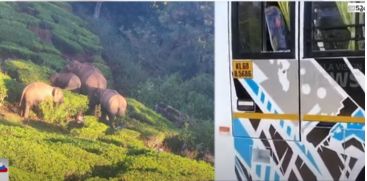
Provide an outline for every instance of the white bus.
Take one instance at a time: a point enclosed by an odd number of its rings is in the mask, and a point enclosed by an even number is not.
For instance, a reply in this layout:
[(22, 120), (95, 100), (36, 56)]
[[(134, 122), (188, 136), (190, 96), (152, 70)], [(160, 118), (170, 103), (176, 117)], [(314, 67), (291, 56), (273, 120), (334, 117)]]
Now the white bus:
[(215, 2), (215, 9), (215, 125), (215, 164), (217, 180), (364, 180), (365, 160), (365, 39), (365, 14), (362, 9), (346, 2), (277, 2)]

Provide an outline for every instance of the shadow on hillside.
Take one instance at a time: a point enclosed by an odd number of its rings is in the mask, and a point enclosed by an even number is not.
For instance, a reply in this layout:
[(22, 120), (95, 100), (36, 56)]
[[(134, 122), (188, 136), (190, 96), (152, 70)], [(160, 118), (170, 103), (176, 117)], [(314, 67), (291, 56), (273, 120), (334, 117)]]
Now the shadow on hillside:
[[(65, 180), (79, 180), (91, 177), (105, 178), (106, 179), (117, 177), (121, 174), (125, 173), (127, 171), (128, 165), (129, 165), (133, 164), (127, 160), (124, 160), (111, 165), (98, 165), (94, 167), (93, 168), (90, 173), (81, 176), (77, 175), (72, 175), (65, 177)], [(132, 156), (145, 155), (149, 153), (151, 151), (144, 149), (129, 149), (129, 150), (126, 155)], [(137, 168), (134, 170), (141, 172), (156, 172), (159, 171), (155, 168)]]
[(21, 123), (17, 122), (9, 121), (1, 119), (0, 122), (0, 124), (8, 126), (23, 127), (24, 127)]
[(88, 178), (95, 177), (101, 179), (108, 179), (116, 177), (120, 174), (124, 173), (127, 170), (125, 164), (126, 166), (126, 163), (120, 162), (117, 163), (112, 165), (98, 165), (93, 167), (90, 173), (87, 173), (83, 175), (77, 175), (73, 174), (65, 176), (64, 180), (67, 181), (81, 180), (85, 180)]
[(145, 155), (149, 153), (150, 151), (151, 153), (151, 150), (145, 149), (135, 149), (133, 148), (128, 150), (127, 155), (132, 156)]
[(26, 119), (23, 123), (36, 129), (43, 132), (56, 133), (66, 134), (69, 132), (66, 129), (56, 125), (42, 121), (38, 120), (30, 120), (26, 121)]
[(98, 149), (93, 146), (96, 142), (92, 141), (93, 140), (88, 140), (80, 138), (74, 138), (70, 139), (66, 138), (51, 138), (46, 140), (53, 143), (57, 143), (68, 144), (76, 145), (80, 148), (88, 152), (95, 154), (102, 154), (101, 150)]

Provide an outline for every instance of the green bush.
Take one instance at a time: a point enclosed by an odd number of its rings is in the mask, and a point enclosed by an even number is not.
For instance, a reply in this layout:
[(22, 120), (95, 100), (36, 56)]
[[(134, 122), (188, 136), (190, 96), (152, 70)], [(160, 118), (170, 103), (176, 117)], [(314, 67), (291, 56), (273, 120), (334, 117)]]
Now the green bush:
[(6, 85), (8, 91), (7, 92), (7, 96), (5, 100), (11, 103), (14, 103), (20, 101), (21, 96), (24, 88), (25, 87), (24, 84), (20, 83), (13, 79), (9, 79), (5, 81), (5, 85)]
[(9, 174), (10, 178), (10, 180), (17, 180), (21, 181), (26, 180), (45, 180), (48, 178), (40, 174), (37, 174), (27, 171), (14, 167), (10, 166), (10, 170), (11, 174)]
[(66, 63), (64, 59), (59, 55), (47, 53), (40, 53), (38, 54), (40, 62), (39, 63), (47, 67), (49, 67), (57, 71), (59, 71), (63, 69)]
[(8, 94), (8, 89), (6, 85), (6, 82), (10, 80), (11, 78), (7, 75), (1, 72), (0, 73), (0, 105), (4, 103), (5, 99), (8, 95), (7, 92)]
[(31, 51), (27, 48), (23, 46), (17, 45), (13, 43), (5, 42), (0, 42), (0, 57), (5, 58), (17, 58), (30, 59), (34, 59), (36, 56), (36, 54)]
[(139, 120), (148, 124), (158, 129), (159, 130), (169, 129), (174, 127), (170, 121), (158, 114), (157, 113), (140, 102), (134, 99), (130, 98), (127, 99), (128, 105), (127, 112), (129, 117)]
[(76, 54), (83, 53), (83, 49), (78, 43), (63, 36), (59, 33), (54, 32), (53, 37), (52, 39), (55, 46), (55, 47), (59, 49), (63, 52), (70, 54)]
[(208, 164), (204, 162), (200, 161), (195, 161), (185, 158), (167, 153), (162, 152), (158, 152), (146, 150), (146, 151), (141, 150), (139, 151), (137, 150), (133, 152), (129, 152), (123, 166), (126, 167), (125, 171), (117, 176), (125, 180), (188, 180), (214, 180), (214, 169)]
[(102, 137), (99, 138), (99, 140), (107, 143), (112, 143), (116, 145), (125, 147), (142, 148), (144, 147), (144, 143), (140, 138), (141, 134), (138, 132), (133, 130), (127, 129), (123, 129), (117, 132), (112, 135), (106, 135)]
[(96, 140), (98, 138), (105, 135), (106, 130), (107, 132), (108, 126), (100, 122), (93, 116), (85, 116), (84, 119), (84, 126), (81, 128), (74, 128), (70, 131), (71, 135), (83, 138)]
[[(100, 54), (102, 49), (100, 45), (99, 38), (86, 28), (87, 24), (77, 16), (72, 13), (72, 6), (67, 3), (47, 3), (33, 2), (15, 3), (11, 2), (7, 3), (4, 2), (0, 4), (0, 49), (1, 57), (6, 58), (17, 58), (28, 59), (38, 63), (41, 61), (47, 66), (48, 66), (59, 71), (60, 63), (54, 62), (60, 60), (61, 52), (71, 54), (81, 54), (85, 53), (90, 54)], [(52, 34), (52, 41), (51, 43), (43, 41), (36, 32), (38, 29), (47, 30)], [(51, 54), (52, 56), (53, 63), (49, 61)], [(3, 42), (10, 42), (14, 45), (10, 45)]]
[(27, 26), (25, 24), (10, 20), (8, 18), (6, 19), (0, 19), (0, 25), (1, 23), (0, 30), (0, 40), (5, 41), (12, 42), (24, 47), (26, 47), (31, 50), (33, 51), (37, 51), (42, 49), (42, 46), (39, 41), (38, 38), (32, 31), (28, 30)]
[(25, 84), (29, 84), (33, 82), (38, 81), (48, 82), (49, 76), (55, 72), (46, 67), (40, 66), (35, 64), (30, 61), (20, 60), (11, 60), (9, 61), (5, 61), (3, 65), (3, 69), (12, 77), (19, 81), (20, 82)]
[(61, 105), (56, 105), (53, 103), (51, 98), (49, 98), (44, 101), (40, 104), (41, 117), (47, 122), (60, 124), (65, 125), (66, 122), (73, 116), (74, 116), (80, 112), (85, 112), (88, 108), (88, 100), (87, 96), (83, 95), (76, 94), (69, 91), (63, 91), (64, 93), (64, 103), (60, 104)]
[(1, 72), (0, 73), (0, 104), (3, 104), (5, 100), (12, 103), (19, 101), (20, 97), (22, 93), (23, 87), (24, 87), (23, 84), (17, 82), (9, 76), (8, 75)]
[[(21, 7), (15, 6), (14, 3), (9, 3), (1, 2), (0, 5), (0, 18), (5, 19), (9, 19), (10, 16), (11, 18), (11, 20), (21, 23), (29, 25), (34, 25), (38, 23), (38, 19), (26, 13), (18, 13), (18, 10), (22, 10)], [(26, 2), (22, 3), (19, 4), (25, 6), (29, 6), (25, 8), (32, 9), (32, 7)]]

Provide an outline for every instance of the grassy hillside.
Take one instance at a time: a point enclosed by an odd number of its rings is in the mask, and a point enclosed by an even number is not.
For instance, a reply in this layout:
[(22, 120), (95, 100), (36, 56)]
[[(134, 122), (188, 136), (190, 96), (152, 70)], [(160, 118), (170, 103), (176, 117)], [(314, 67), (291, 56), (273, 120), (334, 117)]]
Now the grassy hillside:
[(61, 106), (54, 106), (49, 100), (42, 103), (38, 110), (32, 111), (29, 122), (18, 116), (19, 109), (18, 104), (24, 86), (35, 81), (47, 82), (50, 75), (62, 69), (69, 59), (93, 62), (111, 82), (113, 74), (101, 56), (102, 49), (99, 38), (88, 29), (86, 23), (72, 13), (72, 8), (68, 3), (0, 2), (0, 61), (1, 65), (0, 82), (0, 134), (4, 136), (0, 141), (0, 158), (10, 159), (10, 180), (160, 180), (212, 180), (214, 176), (214, 168), (208, 163), (187, 158), (168, 152), (175, 143), (174, 138), (180, 134), (180, 129), (176, 128), (171, 122), (133, 98), (128, 98), (128, 106), (127, 115), (122, 120), (124, 127), (117, 131), (110, 128), (92, 115), (85, 115), (84, 126), (78, 125), (71, 121), (78, 112), (87, 110), (88, 101), (86, 96), (64, 91), (65, 101)]
[[(193, 160), (147, 147), (145, 141), (149, 142), (147, 132), (139, 127), (130, 126), (113, 133), (110, 132), (108, 126), (98, 121), (92, 116), (87, 116), (84, 128), (71, 128), (67, 129), (46, 122), (34, 120), (26, 123), (22, 122), (20, 117), (2, 108), (0, 115), (0, 134), (5, 135), (0, 141), (0, 158), (9, 158), (11, 167), (10, 172), (11, 180), (30, 180), (33, 178), (37, 180), (82, 180), (86, 179), (91, 180), (101, 180), (105, 179), (114, 180), (122, 179), (129, 180), (212, 180), (214, 174), (212, 166), (204, 162)], [(139, 114), (137, 112), (135, 116), (141, 116), (146, 118), (151, 117), (156, 117), (150, 120), (159, 123), (149, 126), (141, 120), (137, 120), (128, 116), (125, 118), (132, 124), (143, 124), (144, 129), (150, 129), (149, 137), (162, 136), (158, 134), (163, 127), (170, 127), (163, 118), (155, 114)], [(129, 102), (135, 108), (137, 101), (129, 98)], [(167, 132), (174, 132), (174, 129), (163, 129)], [(143, 111), (151, 111), (148, 108)]]
[(20, 3), (12, 2), (0, 2), (0, 59), (15, 58), (30, 60), (40, 65), (44, 65), (52, 69), (60, 70), (68, 59), (76, 59), (84, 61), (93, 61), (99, 59), (102, 48), (100, 45), (98, 37), (85, 28), (86, 24), (83, 20), (72, 14), (71, 8), (68, 3), (55, 2), (51, 3), (36, 2), (24, 2)]

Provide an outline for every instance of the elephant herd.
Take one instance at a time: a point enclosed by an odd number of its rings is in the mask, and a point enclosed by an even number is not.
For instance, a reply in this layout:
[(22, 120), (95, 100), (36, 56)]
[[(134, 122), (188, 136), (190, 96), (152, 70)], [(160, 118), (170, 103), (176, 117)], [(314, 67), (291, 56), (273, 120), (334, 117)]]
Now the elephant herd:
[(31, 107), (37, 105), (47, 97), (51, 96), (54, 103), (59, 104), (63, 103), (64, 99), (61, 89), (69, 90), (80, 93), (87, 94), (90, 102), (90, 107), (93, 108), (97, 105), (101, 105), (102, 120), (108, 122), (112, 128), (116, 116), (124, 116), (126, 111), (127, 105), (125, 98), (116, 91), (107, 88), (107, 81), (99, 69), (88, 63), (83, 63), (76, 61), (72, 61), (65, 66), (61, 73), (57, 73), (51, 76), (50, 79), (51, 85), (41, 82), (34, 82), (26, 86), (23, 91), (20, 102), (21, 112), (20, 111), (21, 116), (27, 118)]

